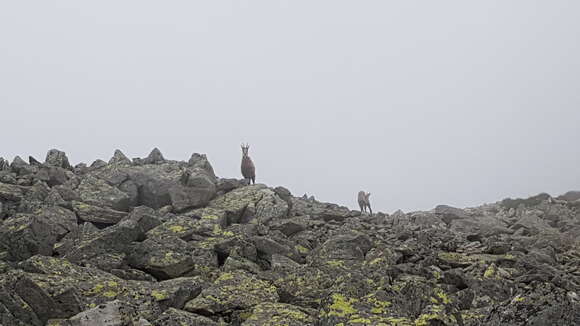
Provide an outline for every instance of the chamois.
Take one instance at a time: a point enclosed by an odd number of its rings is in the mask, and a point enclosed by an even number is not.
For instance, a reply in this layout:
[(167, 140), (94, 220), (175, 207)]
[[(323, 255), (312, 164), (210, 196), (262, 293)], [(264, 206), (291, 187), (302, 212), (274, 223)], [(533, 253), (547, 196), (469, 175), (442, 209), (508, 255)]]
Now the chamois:
[(249, 145), (247, 143), (246, 145), (242, 144), (241, 146), (242, 150), (242, 155), (243, 153), (241, 164), (241, 171), (243, 176), (245, 180), (248, 180), (248, 185), (251, 181), (253, 185), (254, 183), (255, 185), (255, 166), (248, 154), (249, 149)]
[(372, 193), (366, 193), (363, 191), (359, 191), (358, 196), (358, 202), (360, 207), (361, 213), (366, 212), (366, 208), (368, 207), (371, 217), (372, 215), (372, 210), (369, 198), (371, 194)]

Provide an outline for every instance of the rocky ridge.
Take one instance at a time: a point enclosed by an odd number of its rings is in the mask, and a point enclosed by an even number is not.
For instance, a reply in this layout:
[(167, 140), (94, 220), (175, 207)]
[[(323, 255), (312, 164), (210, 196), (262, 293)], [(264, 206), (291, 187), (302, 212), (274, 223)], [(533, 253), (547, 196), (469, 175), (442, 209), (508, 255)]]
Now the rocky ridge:
[(27, 162), (17, 156), (12, 162), (0, 158), (0, 326), (82, 326), (277, 325), (400, 325), (580, 325), (580, 192), (571, 192), (556, 198), (544, 193), (527, 199), (508, 199), (474, 208), (460, 209), (443, 205), (426, 212), (362, 215), (357, 211), (305, 197), (296, 197), (283, 187), (271, 188), (261, 184), (247, 185), (240, 180), (217, 178), (205, 155), (193, 154), (188, 162), (166, 160), (157, 148), (147, 158), (128, 159), (120, 150), (109, 160), (71, 166), (65, 152), (50, 150), (43, 164), (31, 156)]

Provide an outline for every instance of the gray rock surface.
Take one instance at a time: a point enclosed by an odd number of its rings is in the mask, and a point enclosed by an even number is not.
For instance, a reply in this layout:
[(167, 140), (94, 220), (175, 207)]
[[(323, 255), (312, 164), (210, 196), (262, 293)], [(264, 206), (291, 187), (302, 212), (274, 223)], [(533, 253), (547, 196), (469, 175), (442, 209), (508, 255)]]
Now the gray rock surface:
[(187, 162), (167, 160), (156, 148), (146, 158), (130, 160), (118, 150), (108, 162), (98, 160), (89, 167), (81, 163), (72, 168), (64, 152), (51, 149), (45, 162), (0, 159), (0, 325), (28, 326), (119, 325), (127, 326), (172, 325), (317, 325), (576, 325), (580, 324), (580, 194), (572, 191), (556, 198), (544, 193), (528, 198), (505, 199), (500, 202), (464, 209), (441, 205), (427, 212), (396, 212), (390, 215), (379, 212), (371, 217), (332, 203), (322, 203), (311, 197), (294, 197), (288, 189), (257, 184), (249, 186), (237, 179), (218, 178), (204, 154), (193, 154)]

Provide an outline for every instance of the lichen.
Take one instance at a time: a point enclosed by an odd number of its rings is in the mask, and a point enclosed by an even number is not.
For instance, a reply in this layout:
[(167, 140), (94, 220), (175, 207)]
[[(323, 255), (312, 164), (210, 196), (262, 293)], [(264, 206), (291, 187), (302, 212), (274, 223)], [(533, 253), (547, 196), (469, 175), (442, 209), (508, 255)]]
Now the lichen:
[(334, 293), (331, 297), (332, 297), (333, 303), (329, 306), (330, 310), (328, 313), (329, 316), (333, 316), (344, 317), (355, 313), (358, 311), (351, 305), (359, 300), (353, 298), (347, 298), (343, 295), (338, 293)]
[(173, 225), (168, 227), (169, 230), (175, 233), (183, 233), (185, 230), (183, 226), (179, 225)]
[(154, 297), (156, 301), (162, 301), (167, 299), (168, 297), (166, 291), (162, 291), (154, 290), (151, 292), (151, 296)]

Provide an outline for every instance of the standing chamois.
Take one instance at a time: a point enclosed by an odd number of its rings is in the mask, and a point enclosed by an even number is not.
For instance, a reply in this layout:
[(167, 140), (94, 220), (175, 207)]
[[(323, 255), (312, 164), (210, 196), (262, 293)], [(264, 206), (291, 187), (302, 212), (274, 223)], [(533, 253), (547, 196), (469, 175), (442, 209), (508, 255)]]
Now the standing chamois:
[(372, 215), (372, 209), (371, 207), (369, 198), (371, 194), (370, 193), (366, 193), (363, 191), (359, 191), (358, 196), (358, 202), (360, 207), (361, 213), (366, 212), (366, 208), (368, 207), (371, 217)]
[(254, 183), (255, 185), (255, 167), (253, 162), (249, 156), (248, 153), (249, 149), (249, 145), (247, 143), (246, 145), (242, 144), (241, 146), (243, 157), (242, 155), (241, 167), (241, 171), (244, 178), (244, 179), (248, 180), (248, 185), (251, 181), (253, 185)]

